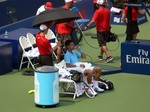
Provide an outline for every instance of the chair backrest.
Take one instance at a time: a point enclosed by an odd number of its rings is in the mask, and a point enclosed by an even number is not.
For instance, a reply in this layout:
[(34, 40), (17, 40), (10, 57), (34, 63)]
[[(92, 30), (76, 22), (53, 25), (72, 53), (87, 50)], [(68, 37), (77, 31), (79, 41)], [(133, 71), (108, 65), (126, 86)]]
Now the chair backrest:
[(32, 48), (36, 47), (36, 41), (35, 37), (32, 33), (28, 33), (26, 34), (27, 38), (27, 39), (32, 46)]
[(50, 40), (54, 39), (55, 43), (59, 42), (58, 41), (57, 38), (53, 32), (52, 30), (48, 29), (48, 31), (46, 35), (45, 35), (48, 40)]
[(24, 51), (27, 49), (32, 48), (31, 44), (29, 42), (25, 36), (20, 36), (19, 38), (19, 42), (22, 49)]
[(63, 59), (62, 61), (56, 64), (54, 64), (56, 68), (61, 69), (66, 69), (67, 67), (66, 68), (66, 63)]
[(73, 6), (70, 10), (74, 12), (75, 13), (76, 13), (83, 19), (84, 18), (81, 13), (79, 9), (78, 8), (74, 6), (74, 8)]

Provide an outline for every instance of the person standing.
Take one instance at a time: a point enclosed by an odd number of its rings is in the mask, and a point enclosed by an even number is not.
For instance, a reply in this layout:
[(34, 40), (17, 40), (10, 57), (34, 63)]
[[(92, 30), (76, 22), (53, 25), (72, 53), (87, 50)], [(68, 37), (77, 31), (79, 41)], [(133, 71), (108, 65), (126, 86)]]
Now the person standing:
[(58, 48), (61, 44), (58, 42), (56, 46), (52, 48), (52, 47), (49, 41), (45, 36), (46, 35), (48, 31), (48, 27), (44, 24), (41, 24), (39, 28), (40, 30), (36, 35), (36, 44), (38, 48), (40, 54), (39, 58), (39, 62), (40, 66), (49, 65), (49, 66), (53, 66), (53, 63), (52, 54), (57, 48), (57, 46)]
[[(42, 12), (48, 9), (49, 9), (49, 10), (53, 8), (53, 6), (51, 2), (46, 2), (44, 6), (43, 4), (37, 11), (36, 15), (38, 15)], [(60, 58), (59, 54), (61, 54), (61, 46), (58, 46), (56, 50), (58, 55), (57, 54), (57, 58), (56, 61), (59, 62)], [(51, 26), (51, 24), (49, 25), (50, 24), (46, 24), (46, 25), (49, 29)], [(48, 29), (48, 31), (49, 31), (49, 30)], [(50, 35), (49, 34), (49, 36), (50, 36)], [(48, 38), (49, 38), (49, 37), (48, 36)]]
[(106, 61), (105, 62), (107, 63), (113, 60), (113, 58), (110, 54), (107, 47), (106, 43), (107, 43), (108, 34), (110, 31), (110, 10), (107, 8), (104, 7), (108, 4), (107, 3), (105, 0), (97, 0), (97, 6), (99, 7), (95, 12), (92, 19), (87, 25), (84, 29), (87, 30), (89, 26), (90, 26), (96, 22), (97, 38), (100, 48), (100, 55), (96, 57), (101, 61), (102, 59), (103, 61), (103, 55), (105, 52), (106, 57)]
[[(131, 11), (132, 10), (131, 14), (132, 12), (132, 17), (131, 26), (130, 26), (129, 25), (127, 21), (128, 21), (127, 18), (127, 16), (131, 16), (129, 15), (128, 14), (128, 7), (124, 7), (126, 8), (123, 10), (122, 17), (122, 21), (125, 22), (123, 23), (127, 25), (126, 31), (127, 37), (126, 36), (126, 41), (133, 40), (137, 38), (137, 34), (139, 33), (139, 29), (137, 20), (138, 18), (136, 17), (140, 14), (145, 14), (145, 10), (141, 10), (137, 7), (132, 7)], [(132, 28), (131, 29), (132, 33), (131, 31), (131, 37), (128, 36), (130, 36), (129, 32), (130, 33), (129, 29), (130, 30), (129, 26), (130, 27)]]
[[(60, 41), (62, 45), (63, 47), (64, 45), (66, 40), (71, 40), (72, 38), (72, 34), (73, 30), (77, 29), (77, 26), (73, 26), (73, 21), (69, 22), (68, 22), (56, 24), (56, 30), (55, 31), (57, 32), (58, 36), (58, 41)], [(72, 9), (73, 4), (74, 4), (73, 0), (65, 0), (65, 5), (62, 7), (69, 10), (71, 7)], [(61, 53), (59, 53), (58, 55), (57, 53), (58, 61), (59, 63), (61, 60), (60, 61), (61, 57)]]
[(51, 2), (46, 2), (45, 5), (40, 6), (36, 13), (36, 15), (40, 15), (39, 14), (47, 9), (52, 9), (52, 7), (53, 7)]

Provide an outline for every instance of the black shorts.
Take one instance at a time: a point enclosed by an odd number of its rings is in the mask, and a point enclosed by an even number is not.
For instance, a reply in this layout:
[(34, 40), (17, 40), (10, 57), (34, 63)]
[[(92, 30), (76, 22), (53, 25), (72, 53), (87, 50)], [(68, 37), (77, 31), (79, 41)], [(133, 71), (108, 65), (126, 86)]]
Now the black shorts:
[(40, 66), (48, 65), (49, 66), (53, 66), (52, 54), (48, 54), (46, 55), (40, 55), (39, 58), (39, 62)]
[(108, 34), (109, 34), (109, 31), (107, 31), (101, 32), (97, 31), (97, 38), (100, 48), (102, 46), (106, 46)]
[(61, 41), (62, 46), (65, 46), (65, 42), (68, 40), (71, 40), (72, 39), (71, 34), (58, 34), (58, 37), (57, 37), (59, 41)]
[[(138, 22), (136, 21), (132, 21), (132, 26), (131, 24), (132, 30), (132, 35), (135, 34), (139, 32)], [(128, 27), (127, 27), (126, 31), (127, 35), (130, 31), (129, 32), (130, 28)]]
[[(131, 25), (129, 24), (127, 24), (126, 32), (127, 36), (126, 34), (126, 40), (128, 41), (133, 40), (133, 35), (138, 33), (139, 31), (139, 29), (137, 21), (132, 21)], [(131, 31), (132, 29), (132, 33)]]

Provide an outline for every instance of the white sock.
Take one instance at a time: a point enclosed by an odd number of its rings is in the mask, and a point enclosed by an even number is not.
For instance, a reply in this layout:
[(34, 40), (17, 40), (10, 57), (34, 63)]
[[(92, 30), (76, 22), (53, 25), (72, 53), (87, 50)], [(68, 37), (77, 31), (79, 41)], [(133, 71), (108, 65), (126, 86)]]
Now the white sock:
[(88, 86), (92, 88), (93, 84), (88, 84)]
[(93, 83), (96, 88), (98, 88), (98, 81), (95, 81), (94, 79)]

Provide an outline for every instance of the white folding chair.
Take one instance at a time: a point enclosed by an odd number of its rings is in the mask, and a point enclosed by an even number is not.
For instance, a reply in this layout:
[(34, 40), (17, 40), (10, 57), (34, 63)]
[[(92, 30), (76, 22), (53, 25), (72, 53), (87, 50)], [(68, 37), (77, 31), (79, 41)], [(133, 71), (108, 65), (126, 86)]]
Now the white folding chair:
[[(48, 29), (48, 31), (46, 35), (45, 35), (47, 39), (48, 37), (48, 41), (49, 39), (52, 47), (52, 48), (56, 46), (58, 41), (56, 36), (55, 35), (52, 30)], [(53, 52), (53, 54), (57, 60), (57, 56), (55, 52)]]
[[(73, 94), (73, 98), (74, 100), (77, 96), (78, 97), (84, 93), (90, 98), (94, 98), (96, 96), (94, 95), (89, 94), (87, 90), (90, 89), (91, 89), (87, 84), (87, 77), (83, 77), (84, 81), (79, 83), (77, 83), (71, 79), (71, 75), (73, 74), (69, 74), (71, 73), (67, 71), (66, 63), (63, 59), (60, 63), (55, 64), (55, 67), (59, 69), (59, 74), (62, 75), (59, 80), (60, 84), (59, 82), (60, 86), (60, 89), (62, 89), (63, 91), (60, 90), (60, 92), (60, 93), (65, 94)], [(69, 91), (73, 88), (74, 86), (74, 91)], [(93, 88), (92, 91), (93, 93)]]
[(58, 42), (57, 38), (51, 29), (48, 29), (48, 31), (46, 35), (46, 36), (48, 39), (49, 40), (55, 39), (53, 40), (54, 42), (52, 43), (57, 43)]
[(31, 33), (28, 32), (26, 35), (27, 39), (31, 45), (32, 46), (32, 50), (33, 49), (38, 52), (39, 52), (37, 47), (36, 42), (35, 36)]
[[(59, 81), (60, 83), (59, 82), (60, 86), (60, 93), (63, 94), (72, 94), (73, 95), (73, 99), (77, 98), (75, 97), (78, 96), (77, 87), (76, 83), (72, 80), (71, 81), (71, 77), (70, 79), (69, 76), (67, 75), (72, 75), (70, 73), (68, 74), (68, 72), (65, 72), (66, 68), (66, 63), (63, 59), (60, 63), (55, 64), (54, 63), (55, 67), (59, 69), (59, 73), (60, 75), (64, 75), (68, 76), (66, 79), (65, 76), (62, 78), (60, 77)], [(74, 87), (74, 91), (70, 90)]]
[[(82, 31), (84, 30), (84, 26), (88, 25), (86, 24), (90, 22), (90, 19), (86, 18), (84, 18), (84, 17), (78, 8), (74, 6), (74, 8), (73, 6), (70, 10), (78, 14), (81, 18), (82, 19), (79, 19), (75, 20), (75, 23), (78, 27), (82, 33), (83, 36), (85, 37), (84, 33)], [(90, 29), (88, 29), (90, 33), (91, 35)]]
[[(33, 47), (32, 46), (29, 42), (25, 36), (20, 36), (19, 38), (19, 42), (21, 47), (23, 51), (23, 52), (20, 64), (19, 70), (21, 70), (22, 66), (24, 63), (28, 63), (28, 68), (30, 64), (34, 70), (35, 69), (35, 65), (37, 65), (37, 63), (34, 63), (34, 60), (32, 60), (38, 58), (39, 54), (40, 53), (35, 50), (31, 48)], [(27, 60), (23, 59), (26, 58), (27, 58)]]

